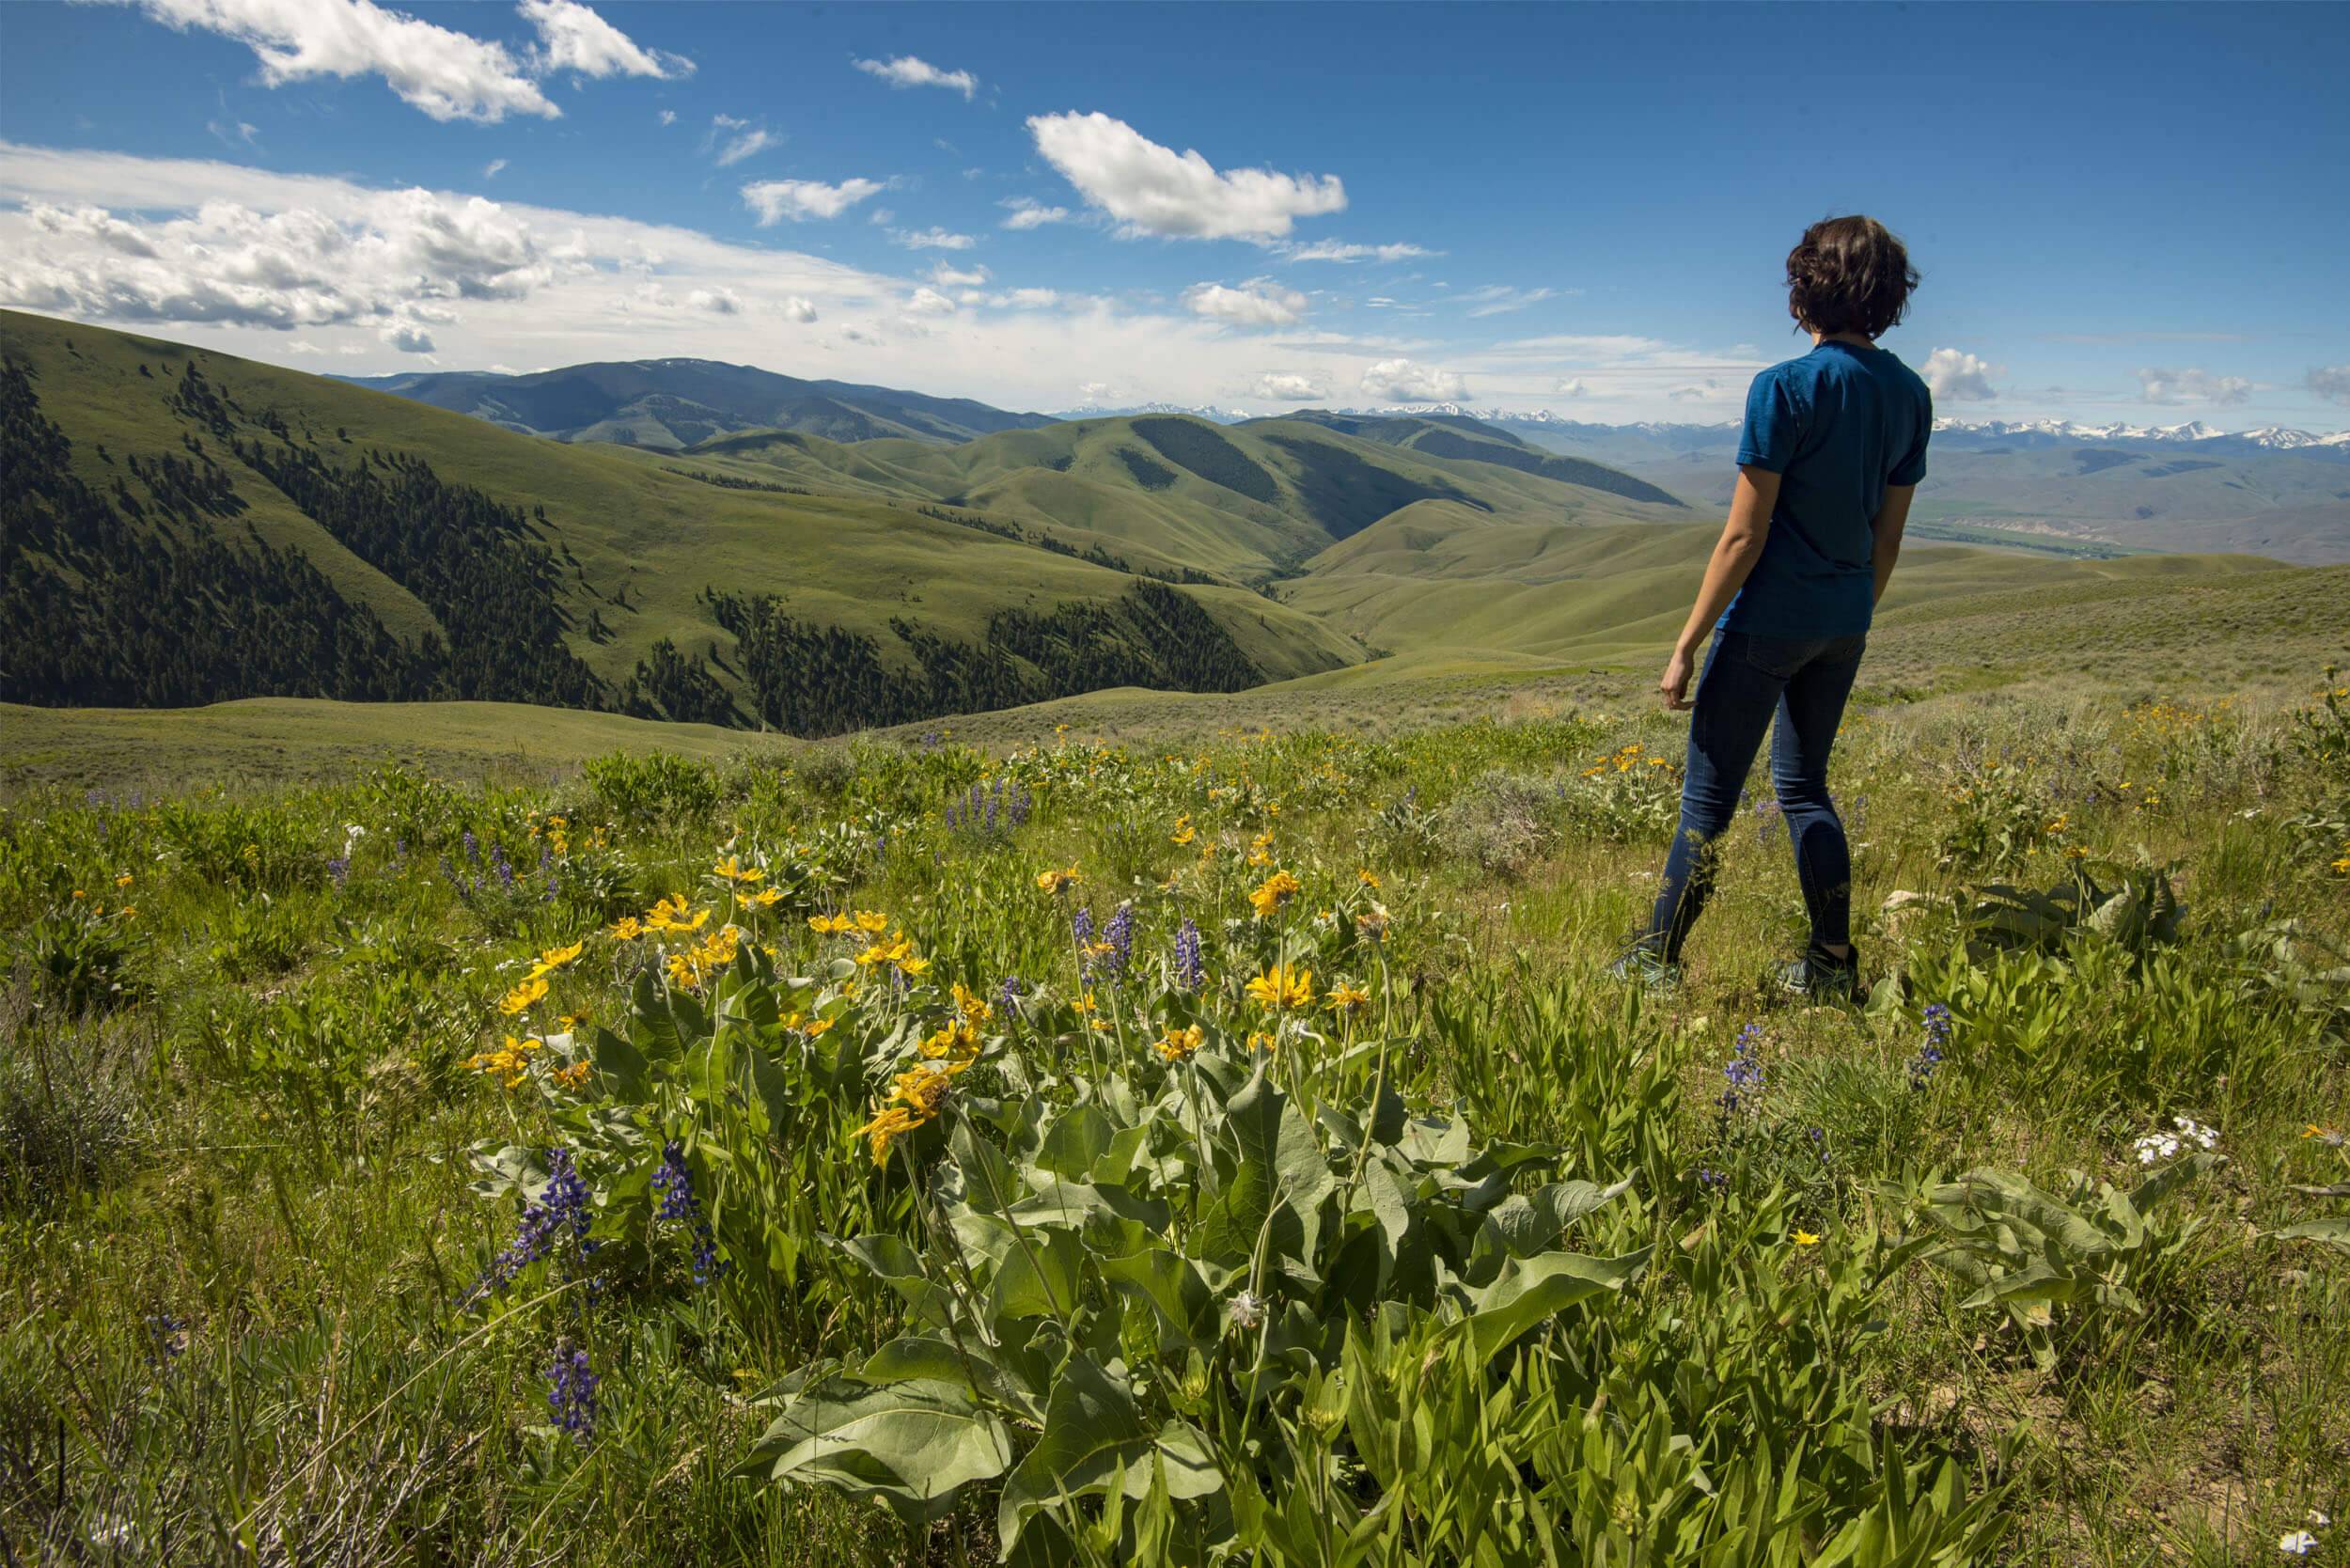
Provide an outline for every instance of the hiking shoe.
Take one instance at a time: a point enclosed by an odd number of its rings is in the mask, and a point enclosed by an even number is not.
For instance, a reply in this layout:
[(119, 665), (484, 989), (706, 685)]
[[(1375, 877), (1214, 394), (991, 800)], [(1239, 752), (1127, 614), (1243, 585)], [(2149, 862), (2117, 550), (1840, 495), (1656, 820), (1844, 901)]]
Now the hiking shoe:
[(1856, 949), (1841, 959), (1815, 946), (1808, 949), (1802, 957), (1781, 966), (1778, 978), (1782, 988), (1790, 993), (1822, 1000), (1855, 1002), (1861, 996), (1856, 963)]
[(1636, 943), (1606, 971), (1610, 978), (1621, 982), (1637, 984), (1653, 991), (1668, 991), (1679, 988), (1682, 980), (1682, 965), (1665, 959), (1657, 949), (1646, 943)]

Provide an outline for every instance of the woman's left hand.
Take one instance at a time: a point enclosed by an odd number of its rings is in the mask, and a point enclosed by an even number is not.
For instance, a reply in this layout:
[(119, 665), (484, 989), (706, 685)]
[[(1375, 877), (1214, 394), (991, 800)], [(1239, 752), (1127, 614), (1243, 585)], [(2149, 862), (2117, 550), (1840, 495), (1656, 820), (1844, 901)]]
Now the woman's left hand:
[(1658, 682), (1660, 695), (1668, 709), (1678, 711), (1690, 707), (1687, 693), (1694, 668), (1694, 658), (1688, 651), (1676, 647)]

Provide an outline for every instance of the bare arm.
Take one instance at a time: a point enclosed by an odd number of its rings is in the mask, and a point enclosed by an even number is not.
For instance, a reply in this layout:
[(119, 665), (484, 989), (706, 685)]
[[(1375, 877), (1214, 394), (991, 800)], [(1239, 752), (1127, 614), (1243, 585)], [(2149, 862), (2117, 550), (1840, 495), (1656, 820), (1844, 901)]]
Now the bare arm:
[(1741, 467), (1727, 523), (1712, 555), (1700, 592), (1658, 686), (1667, 706), (1680, 710), (1689, 706), (1687, 693), (1699, 647), (1745, 584), (1762, 552), (1781, 480), (1780, 475), (1756, 466)]
[(1881, 602), (1895, 568), (1915, 490), (1914, 486), (1888, 486), (1879, 510), (1872, 525), (1874, 538), (1872, 559), (1874, 574), (1874, 602)]

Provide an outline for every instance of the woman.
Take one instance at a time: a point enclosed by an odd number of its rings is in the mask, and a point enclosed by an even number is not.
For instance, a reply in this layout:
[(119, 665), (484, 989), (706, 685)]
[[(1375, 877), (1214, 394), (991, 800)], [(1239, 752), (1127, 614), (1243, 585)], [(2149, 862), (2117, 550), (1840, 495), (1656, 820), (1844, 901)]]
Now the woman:
[[(1666, 705), (1693, 712), (1679, 828), (1649, 927), (1614, 968), (1617, 975), (1667, 983), (1677, 979), (1682, 948), (1713, 886), (1718, 838), (1731, 823), (1748, 769), (1776, 713), (1770, 774), (1787, 825), (1811, 927), (1806, 953), (1780, 971), (1785, 985), (1806, 994), (1852, 997), (1858, 989), (1849, 927), (1850, 852), (1825, 780), (1830, 750), (1860, 661), (1873, 608), (1893, 572), (1915, 486), (1922, 478), (1932, 421), (1931, 396), (1921, 379), (1873, 340), (1900, 321), (1919, 279), (1901, 243), (1873, 218), (1848, 215), (1813, 224), (1786, 259), (1790, 315), (1814, 339), (1811, 353), (1763, 370), (1751, 384), (1736, 463), (1740, 469), (1730, 514), (1691, 613), (1658, 684)], [(1710, 630), (1714, 642), (1692, 703), (1687, 695), (1697, 651)]]

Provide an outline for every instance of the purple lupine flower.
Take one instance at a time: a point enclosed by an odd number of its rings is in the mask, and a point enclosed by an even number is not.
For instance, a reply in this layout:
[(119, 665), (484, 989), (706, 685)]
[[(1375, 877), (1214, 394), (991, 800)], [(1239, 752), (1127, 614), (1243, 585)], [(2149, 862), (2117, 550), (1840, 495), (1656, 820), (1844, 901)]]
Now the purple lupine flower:
[(1029, 814), (1032, 798), (1026, 787), (1016, 785), (1008, 802), (1007, 813), (1011, 826), (1017, 828), (1025, 823)]
[(502, 846), (494, 842), (491, 849), (493, 864), (502, 886), (510, 892), (516, 883), (514, 870)]
[(1023, 999), (1028, 989), (1017, 976), (1007, 976), (999, 986), (996, 998), (999, 1006), (1008, 1014), (1015, 1017), (1020, 1015)]
[(462, 846), (467, 858), (476, 865), (479, 864), (480, 857), (477, 837), (471, 829), (467, 828), (462, 832)]
[(1174, 977), (1177, 987), (1184, 992), (1197, 992), (1203, 986), (1205, 978), (1201, 935), (1194, 920), (1187, 916), (1182, 922), (1176, 934), (1174, 952)]
[(1081, 949), (1089, 947), (1094, 939), (1095, 928), (1092, 913), (1089, 908), (1082, 905), (1076, 909), (1072, 917), (1073, 941)]
[(1952, 1016), (1946, 1004), (1933, 1003), (1924, 1010), (1923, 1020), (1925, 1042), (1909, 1066), (1910, 1086), (1915, 1090), (1924, 1090), (1944, 1058), (1944, 1047), (1949, 1043), (1952, 1031)]
[(526, 1202), (513, 1241), (495, 1257), (467, 1298), (469, 1302), (507, 1287), (527, 1266), (545, 1258), (568, 1232), (583, 1258), (594, 1252), (596, 1244), (588, 1235), (592, 1221), (589, 1192), (569, 1151), (557, 1145), (547, 1150), (548, 1181), (537, 1199)]
[(1725, 1188), (1729, 1185), (1730, 1179), (1727, 1174), (1709, 1167), (1700, 1166), (1695, 1174), (1696, 1183), (1701, 1190), (1716, 1191)]
[(1103, 955), (1100, 967), (1106, 976), (1114, 980), (1123, 974), (1130, 961), (1134, 937), (1135, 917), (1131, 901), (1120, 904), (1104, 930), (1103, 939), (1109, 950)]
[(665, 1145), (663, 1160), (652, 1179), (652, 1187), (661, 1196), (654, 1219), (688, 1226), (694, 1238), (693, 1275), (696, 1284), (704, 1284), (724, 1267), (717, 1257), (713, 1229), (703, 1215), (681, 1143), (672, 1139)]
[(347, 882), (350, 862), (348, 856), (337, 856), (328, 858), (327, 865), (330, 876), (337, 887), (343, 886)]
[(1733, 1044), (1732, 1053), (1723, 1071), (1729, 1085), (1718, 1100), (1725, 1112), (1735, 1113), (1761, 1093), (1764, 1080), (1764, 1072), (1758, 1054), (1763, 1030), (1759, 1023), (1750, 1023), (1742, 1028)]
[(599, 1412), (597, 1393), (599, 1379), (591, 1369), (588, 1352), (566, 1340), (559, 1342), (547, 1373), (551, 1386), (547, 1400), (556, 1426), (583, 1449), (592, 1445)]

